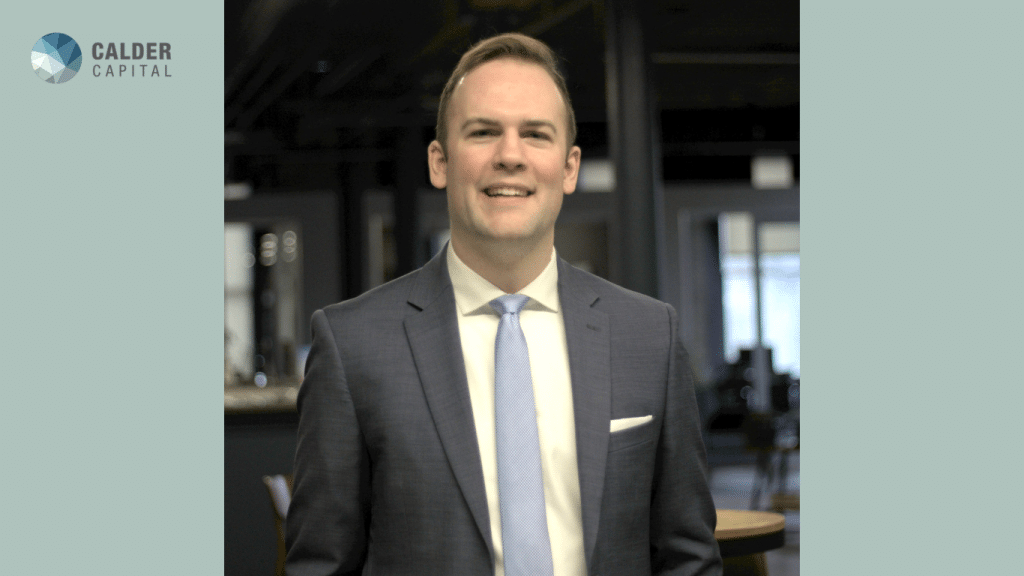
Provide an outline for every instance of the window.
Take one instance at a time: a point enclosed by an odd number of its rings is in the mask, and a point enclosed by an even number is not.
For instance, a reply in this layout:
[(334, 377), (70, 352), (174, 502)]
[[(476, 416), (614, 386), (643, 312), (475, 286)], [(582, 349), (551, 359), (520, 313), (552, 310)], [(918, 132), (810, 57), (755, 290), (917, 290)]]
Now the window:
[[(720, 220), (721, 266), (723, 285), (724, 348), (726, 361), (735, 362), (741, 349), (753, 349), (757, 344), (757, 294), (754, 284), (757, 255), (760, 261), (761, 319), (763, 346), (772, 350), (773, 369), (777, 373), (789, 373), (797, 379), (800, 374), (800, 282), (799, 224), (795, 222), (756, 222), (750, 213), (723, 213)], [(754, 237), (755, 224), (758, 235), (760, 254), (755, 254)]]

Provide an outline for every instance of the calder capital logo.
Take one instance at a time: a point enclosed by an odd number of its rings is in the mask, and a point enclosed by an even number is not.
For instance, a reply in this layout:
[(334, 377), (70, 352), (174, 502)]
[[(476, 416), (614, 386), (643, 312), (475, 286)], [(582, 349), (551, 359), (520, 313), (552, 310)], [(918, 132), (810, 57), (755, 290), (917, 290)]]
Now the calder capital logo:
[(48, 83), (58, 84), (66, 82), (75, 76), (82, 66), (82, 52), (77, 42), (68, 35), (61, 33), (52, 33), (44, 36), (37, 41), (33, 47), (31, 54), (31, 63), (37, 75)]

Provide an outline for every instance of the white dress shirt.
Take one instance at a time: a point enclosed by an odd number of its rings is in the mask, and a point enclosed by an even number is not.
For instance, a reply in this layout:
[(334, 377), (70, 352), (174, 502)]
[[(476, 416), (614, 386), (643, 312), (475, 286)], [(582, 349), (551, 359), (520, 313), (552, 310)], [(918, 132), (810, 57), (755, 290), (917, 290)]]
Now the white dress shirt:
[[(553, 249), (551, 260), (538, 277), (518, 293), (531, 299), (519, 314), (529, 353), (537, 416), (546, 512), (555, 576), (586, 576), (571, 381), (564, 325), (557, 287), (558, 274), (555, 253)], [(498, 489), (494, 402), (494, 367), (495, 341), (500, 318), (488, 302), (505, 293), (476, 273), (460, 260), (449, 243), (447, 254), (448, 271), (453, 285), (458, 318), (458, 324), (485, 484), (492, 539), (495, 551), (495, 576), (504, 576)]]

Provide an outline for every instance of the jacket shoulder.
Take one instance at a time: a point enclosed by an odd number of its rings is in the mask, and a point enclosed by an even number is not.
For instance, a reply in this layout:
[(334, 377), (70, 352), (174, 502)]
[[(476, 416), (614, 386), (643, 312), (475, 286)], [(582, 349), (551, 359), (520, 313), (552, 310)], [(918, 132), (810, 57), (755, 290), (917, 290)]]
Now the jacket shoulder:
[(646, 295), (625, 288), (593, 274), (582, 270), (565, 263), (560, 270), (560, 282), (564, 282), (566, 296), (584, 299), (586, 304), (608, 313), (631, 313), (652, 314), (664, 317), (667, 309), (674, 311), (670, 305)]
[(336, 328), (343, 325), (356, 326), (372, 326), (404, 318), (410, 310), (409, 299), (422, 268), (388, 282), (352, 298), (329, 305), (320, 310), (332, 326)]

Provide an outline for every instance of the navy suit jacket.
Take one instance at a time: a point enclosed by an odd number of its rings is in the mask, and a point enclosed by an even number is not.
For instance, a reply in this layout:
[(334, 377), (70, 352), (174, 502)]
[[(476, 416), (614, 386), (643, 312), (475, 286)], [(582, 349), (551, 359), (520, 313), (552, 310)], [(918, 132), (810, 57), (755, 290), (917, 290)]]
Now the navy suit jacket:
[[(453, 292), (443, 251), (421, 269), (350, 300), (318, 310), (312, 318), (313, 342), (298, 399), (300, 417), (292, 503), (287, 518), (287, 573), (293, 576), (366, 575), (492, 575), (493, 551), (484, 482), (462, 354)], [(705, 456), (688, 360), (681, 345), (675, 312), (670, 306), (619, 287), (558, 260), (559, 286), (570, 364), (586, 561), (589, 576), (721, 574), (721, 561), (714, 537), (715, 511), (707, 485)], [(653, 415), (647, 424), (610, 434), (611, 419)]]

